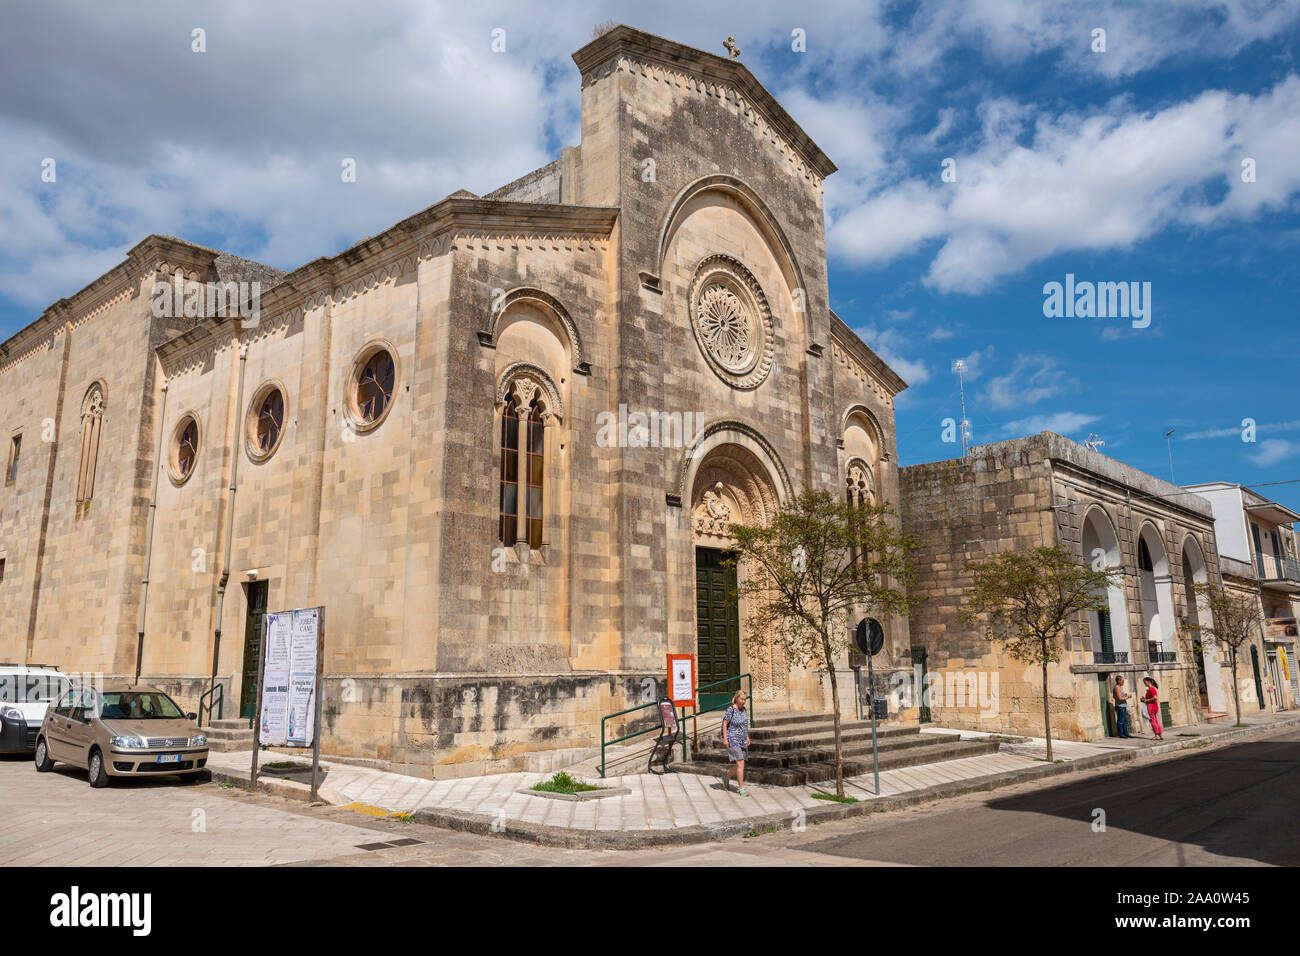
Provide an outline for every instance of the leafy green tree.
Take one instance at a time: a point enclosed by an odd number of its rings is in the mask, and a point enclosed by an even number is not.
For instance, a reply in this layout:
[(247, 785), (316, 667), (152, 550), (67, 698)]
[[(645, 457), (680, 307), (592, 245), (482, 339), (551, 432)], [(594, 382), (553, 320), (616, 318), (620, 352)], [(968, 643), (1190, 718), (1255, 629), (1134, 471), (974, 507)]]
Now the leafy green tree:
[(844, 797), (840, 707), (836, 663), (842, 663), (850, 645), (850, 630), (857, 618), (869, 614), (883, 621), (888, 615), (909, 614), (917, 601), (911, 594), (914, 575), (908, 555), (917, 545), (900, 530), (896, 512), (888, 505), (851, 505), (824, 491), (805, 490), (782, 504), (769, 524), (762, 526), (730, 525), (736, 544), (736, 562), (743, 570), (737, 592), (746, 598), (750, 622), (747, 644), (753, 653), (760, 654), (770, 636), (790, 664), (817, 669), (829, 678), (832, 695), (837, 796)]
[(1060, 640), (1077, 628), (1086, 628), (1080, 612), (1106, 609), (1107, 588), (1119, 583), (1121, 572), (1116, 568), (1090, 569), (1075, 555), (1059, 545), (997, 555), (984, 560), (967, 562), (966, 568), (974, 580), (966, 590), (959, 617), (965, 624), (981, 626), (988, 640), (1000, 642), (1011, 657), (1022, 662), (1040, 664), (1043, 684), (1043, 708), (1048, 762), (1053, 760), (1047, 676), (1049, 664), (1061, 660)]
[[(1259, 632), (1262, 614), (1258, 597), (1252, 592), (1225, 588), (1222, 584), (1206, 582), (1192, 584), (1194, 594), (1204, 610), (1208, 610), (1212, 622), (1188, 625), (1199, 632), (1203, 643), (1227, 648), (1229, 652), (1234, 696), (1235, 718), (1238, 725), (1242, 724), (1238, 676), (1238, 651)], [(1202, 613), (1197, 616), (1203, 619), (1206, 615)]]

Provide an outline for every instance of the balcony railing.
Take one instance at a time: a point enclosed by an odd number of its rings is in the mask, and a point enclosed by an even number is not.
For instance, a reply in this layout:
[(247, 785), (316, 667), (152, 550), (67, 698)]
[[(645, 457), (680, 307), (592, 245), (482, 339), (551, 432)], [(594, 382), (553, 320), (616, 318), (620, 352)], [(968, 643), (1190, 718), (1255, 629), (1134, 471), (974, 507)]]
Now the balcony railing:
[(1175, 650), (1167, 652), (1163, 650), (1163, 642), (1159, 641), (1148, 641), (1148, 663), (1176, 663), (1177, 657)]
[(1288, 583), (1300, 586), (1300, 561), (1288, 558), (1280, 559), (1273, 555), (1256, 554), (1256, 569), (1262, 581)]
[(1123, 664), (1128, 663), (1129, 652), (1125, 651), (1120, 652), (1114, 651), (1093, 651), (1094, 664)]

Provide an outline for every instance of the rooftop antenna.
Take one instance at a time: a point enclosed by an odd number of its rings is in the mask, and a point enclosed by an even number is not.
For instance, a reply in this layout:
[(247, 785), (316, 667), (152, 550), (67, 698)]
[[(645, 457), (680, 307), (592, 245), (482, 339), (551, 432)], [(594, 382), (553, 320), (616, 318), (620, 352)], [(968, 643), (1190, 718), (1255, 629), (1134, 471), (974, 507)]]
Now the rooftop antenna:
[(952, 368), (959, 377), (959, 385), (961, 396), (961, 403), (962, 417), (960, 425), (962, 449), (962, 457), (968, 457), (969, 437), (969, 423), (966, 416), (964, 393), (964, 371), (966, 366), (964, 360), (958, 359), (953, 363)]
[(1095, 433), (1090, 433), (1087, 439), (1083, 444), (1088, 448), (1095, 451), (1104, 446), (1105, 442), (1100, 436)]

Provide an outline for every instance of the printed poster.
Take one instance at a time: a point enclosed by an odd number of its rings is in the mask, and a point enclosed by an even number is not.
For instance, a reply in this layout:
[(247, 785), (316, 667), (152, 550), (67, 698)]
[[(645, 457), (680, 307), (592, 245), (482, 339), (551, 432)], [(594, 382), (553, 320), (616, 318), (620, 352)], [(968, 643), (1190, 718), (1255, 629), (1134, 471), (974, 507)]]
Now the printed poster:
[(273, 745), (284, 745), (287, 741), (287, 719), (289, 707), (289, 673), (286, 671), (264, 672), (263, 679), (261, 725), (259, 739), (262, 744)]

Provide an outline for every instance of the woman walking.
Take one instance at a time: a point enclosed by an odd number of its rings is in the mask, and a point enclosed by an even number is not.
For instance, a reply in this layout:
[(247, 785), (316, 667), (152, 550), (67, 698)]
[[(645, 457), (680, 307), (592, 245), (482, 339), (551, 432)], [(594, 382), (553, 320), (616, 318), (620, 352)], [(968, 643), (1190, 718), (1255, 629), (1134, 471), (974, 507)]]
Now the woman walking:
[(1146, 704), (1150, 724), (1157, 740), (1163, 740), (1162, 727), (1159, 720), (1158, 684), (1152, 677), (1144, 677), (1143, 681), (1148, 687), (1141, 701)]
[(749, 716), (746, 708), (747, 696), (743, 691), (738, 691), (733, 695), (732, 704), (725, 710), (723, 718), (723, 733), (729, 759), (733, 765), (723, 777), (724, 788), (730, 792), (729, 781), (734, 773), (737, 780), (739, 795), (748, 796), (743, 780), (744, 766), (750, 741), (748, 730)]

